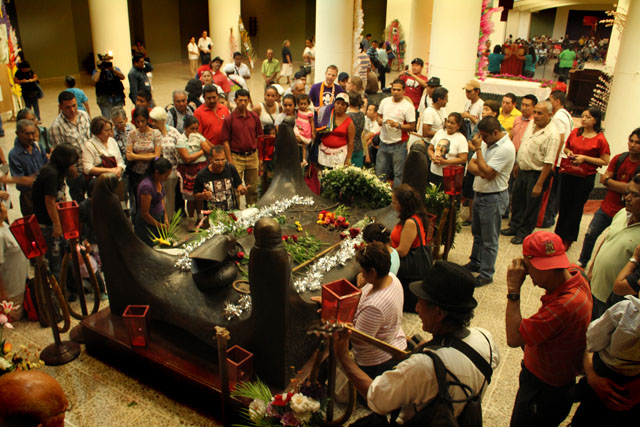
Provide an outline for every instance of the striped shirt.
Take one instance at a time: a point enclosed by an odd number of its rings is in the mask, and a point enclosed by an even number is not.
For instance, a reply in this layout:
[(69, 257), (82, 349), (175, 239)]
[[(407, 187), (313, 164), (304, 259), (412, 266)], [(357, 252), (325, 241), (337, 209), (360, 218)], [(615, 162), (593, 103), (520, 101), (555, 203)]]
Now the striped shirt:
[(90, 129), (90, 119), (88, 114), (84, 111), (78, 111), (77, 119), (75, 124), (70, 121), (61, 112), (49, 128), (49, 136), (52, 147), (65, 143), (72, 145), (78, 153), (79, 158), (77, 164), (78, 172), (82, 173), (82, 154), (86, 141), (91, 138)]
[[(401, 327), (403, 315), (403, 307), (404, 297), (402, 285), (398, 278), (392, 273), (388, 274), (392, 279), (392, 284), (377, 292), (372, 292), (373, 284), (366, 284), (362, 289), (362, 295), (354, 319), (354, 325), (356, 329), (388, 343), (401, 349), (405, 349), (407, 344), (405, 334)], [(353, 340), (353, 347), (356, 363), (361, 366), (375, 366), (392, 359), (390, 354), (371, 345)]]
[(536, 314), (521, 321), (519, 331), (525, 343), (524, 354), (524, 366), (542, 381), (552, 386), (560, 387), (574, 382), (576, 377), (582, 370), (582, 363), (586, 342), (586, 332), (591, 319), (592, 301), (589, 285), (578, 270), (571, 271), (572, 277), (551, 293), (547, 293), (541, 297), (542, 306)]

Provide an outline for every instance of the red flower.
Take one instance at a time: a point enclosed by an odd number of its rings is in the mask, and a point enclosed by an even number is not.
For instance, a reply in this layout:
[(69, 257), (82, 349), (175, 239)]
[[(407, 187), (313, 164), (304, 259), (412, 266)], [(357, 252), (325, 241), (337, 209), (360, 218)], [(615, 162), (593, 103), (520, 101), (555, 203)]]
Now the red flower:
[(239, 251), (237, 254), (237, 256), (239, 259), (243, 259), (245, 257), (245, 253), (243, 251)]
[(288, 400), (289, 399), (285, 400), (287, 398), (282, 396), (284, 395), (280, 394), (277, 394), (274, 398), (274, 399), (271, 403), (272, 405), (277, 406), (286, 406)]
[(335, 219), (339, 222), (343, 222), (345, 221), (345, 217), (343, 216), (339, 216)]
[(356, 227), (354, 227), (349, 230), (349, 231), (351, 238), (354, 238), (358, 236), (360, 232), (360, 229)]
[(342, 240), (348, 237), (348, 236), (345, 232), (341, 232), (339, 235), (341, 239)]
[(289, 237), (287, 235), (283, 235), (282, 237), (282, 241), (287, 241)]
[(229, 216), (235, 221), (237, 221), (237, 218), (233, 213), (229, 213)]
[(294, 241), (295, 242), (299, 241), (298, 240), (298, 236), (294, 234), (294, 235), (291, 236), (291, 237)]
[(247, 231), (248, 234), (252, 234), (253, 230), (253, 227), (248, 227), (246, 231)]

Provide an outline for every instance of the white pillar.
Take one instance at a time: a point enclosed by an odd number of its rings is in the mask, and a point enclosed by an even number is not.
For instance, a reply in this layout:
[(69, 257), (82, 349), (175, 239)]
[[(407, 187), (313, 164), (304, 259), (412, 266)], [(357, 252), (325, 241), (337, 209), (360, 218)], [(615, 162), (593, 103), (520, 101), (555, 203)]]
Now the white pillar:
[(405, 58), (405, 64), (409, 64), (412, 59), (418, 57), (422, 59), (426, 62), (429, 62), (430, 41), (431, 33), (431, 28), (433, 5), (434, 0), (417, 0), (412, 2), (410, 25), (410, 31), (407, 38), (407, 52)]
[[(233, 59), (229, 42), (230, 38), (230, 29), (232, 29), (238, 48), (240, 45), (240, 39), (238, 29), (241, 12), (241, 0), (208, 0), (209, 26), (209, 32), (213, 45), (211, 55), (212, 59), (218, 56), (228, 63)], [(266, 56), (266, 52), (257, 52), (258, 57), (263, 58)]]
[[(326, 69), (328, 65), (336, 65), (340, 72), (344, 71), (350, 74), (352, 67), (352, 51), (354, 0), (316, 0), (316, 20), (315, 69), (314, 82), (323, 82)], [(331, 21), (331, 25), (326, 24)]]
[(505, 39), (512, 35), (514, 40), (518, 37), (519, 26), (520, 18), (520, 12), (513, 9), (508, 10), (508, 17), (506, 23)]
[[(132, 46), (129, 28), (129, 21), (128, 4), (127, 0), (88, 0), (92, 37), (92, 44), (95, 57), (93, 58), (97, 61), (97, 54), (104, 54), (110, 51), (112, 52), (114, 66), (119, 68), (126, 76), (132, 65), (131, 45)], [(128, 88), (128, 78), (122, 81), (125, 88)]]
[(557, 40), (564, 37), (566, 33), (567, 24), (568, 22), (568, 18), (570, 7), (561, 7), (556, 9), (556, 13), (552, 35), (552, 40)]
[(491, 18), (494, 25), (494, 32), (490, 35), (489, 39), (491, 42), (491, 49), (492, 51), (494, 46), (503, 44), (506, 38), (506, 34), (507, 22), (505, 21), (501, 21), (501, 13), (495, 12), (497, 13), (493, 13)]
[(463, 86), (475, 76), (476, 60), (479, 35), (482, 0), (434, 0), (432, 23), (430, 58), (430, 70), (429, 75), (439, 77), (442, 85), (449, 90), (447, 111), (462, 111), (466, 100)]
[(529, 34), (531, 17), (531, 12), (520, 12), (520, 15), (518, 27), (517, 37), (527, 40), (529, 38)]
[[(615, 69), (616, 62), (620, 46), (620, 42), (622, 34), (615, 24), (612, 28), (605, 64), (609, 68), (612, 70)], [(616, 12), (620, 13), (627, 13), (630, 1), (631, 0), (618, 0)]]
[(640, 1), (636, 0), (629, 5), (626, 21), (620, 44), (608, 106), (606, 114), (605, 134), (610, 146), (612, 156), (628, 149), (627, 143), (628, 137), (632, 130), (638, 126), (637, 110), (634, 106), (640, 98), (640, 74), (637, 59), (637, 49), (640, 44)]

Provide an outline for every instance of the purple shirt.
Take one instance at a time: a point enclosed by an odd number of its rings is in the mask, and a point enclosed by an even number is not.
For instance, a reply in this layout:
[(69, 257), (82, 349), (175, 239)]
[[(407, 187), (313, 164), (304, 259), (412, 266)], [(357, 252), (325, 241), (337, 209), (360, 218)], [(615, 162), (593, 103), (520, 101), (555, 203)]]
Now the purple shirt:
[(162, 216), (164, 213), (162, 202), (165, 193), (163, 184), (161, 192), (156, 191), (155, 183), (153, 181), (150, 177), (145, 177), (139, 184), (137, 190), (138, 206), (140, 206), (140, 196), (144, 194), (147, 195), (151, 195), (151, 202), (149, 210), (150, 214), (155, 217)]
[[(332, 87), (327, 87), (324, 82), (320, 82), (313, 85), (309, 92), (309, 96), (314, 106), (319, 107), (328, 105), (333, 103), (335, 99), (335, 96), (343, 92), (344, 92), (343, 88), (335, 82)], [(320, 92), (322, 87), (322, 94)]]

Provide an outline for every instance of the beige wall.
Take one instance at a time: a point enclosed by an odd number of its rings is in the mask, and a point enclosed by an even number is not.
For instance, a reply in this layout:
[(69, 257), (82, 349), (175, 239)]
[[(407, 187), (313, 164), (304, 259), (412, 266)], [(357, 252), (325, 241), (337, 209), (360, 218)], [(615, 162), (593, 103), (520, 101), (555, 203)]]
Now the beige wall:
[(368, 33), (372, 34), (372, 40), (380, 40), (385, 27), (387, 0), (362, 0), (362, 7), (364, 15), (363, 37)]
[(25, 59), (31, 63), (33, 69), (40, 78), (59, 76), (77, 73), (79, 69), (76, 38), (74, 30), (75, 24), (71, 6), (71, 0), (17, 0), (15, 4), (21, 38), (21, 44)]
[[(153, 63), (162, 63), (173, 62), (182, 60), (181, 53), (182, 50), (180, 36), (179, 2), (172, 0), (143, 0), (142, 8), (144, 24), (144, 40), (146, 49), (149, 57)], [(206, 8), (201, 12), (206, 13)]]

